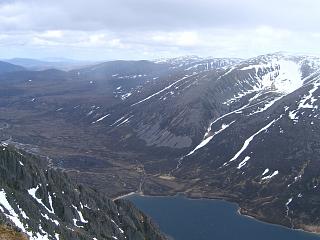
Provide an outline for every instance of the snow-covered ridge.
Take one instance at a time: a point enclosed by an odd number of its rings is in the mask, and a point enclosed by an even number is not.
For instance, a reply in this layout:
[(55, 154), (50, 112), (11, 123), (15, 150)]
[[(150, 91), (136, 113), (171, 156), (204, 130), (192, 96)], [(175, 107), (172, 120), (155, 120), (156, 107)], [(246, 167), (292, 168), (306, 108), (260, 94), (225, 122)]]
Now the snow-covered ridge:
[(186, 71), (197, 70), (199, 67), (205, 70), (208, 70), (218, 68), (222, 68), (226, 67), (231, 66), (240, 62), (243, 59), (233, 58), (223, 58), (209, 57), (187, 56), (181, 56), (183, 57), (157, 59), (153, 61), (154, 63), (161, 64), (167, 64), (171, 66), (170, 69), (178, 69), (176, 68), (182, 69)]
[(307, 56), (294, 56), (282, 53), (276, 53), (261, 56), (243, 61), (228, 68), (219, 78), (224, 78), (233, 73), (241, 73), (243, 72), (248, 73), (248, 77), (241, 80), (236, 79), (235, 85), (241, 87), (241, 90), (230, 99), (226, 100), (226, 103), (231, 103), (239, 99), (249, 93), (256, 91), (267, 90), (276, 91), (284, 95), (292, 92), (300, 88), (303, 84), (307, 82), (307, 78), (320, 69), (320, 58)]
[(243, 71), (254, 69), (255, 71), (255, 78), (259, 81), (260, 85), (260, 89), (269, 89), (276, 90), (280, 92), (288, 94), (294, 91), (302, 86), (303, 82), (301, 68), (301, 64), (296, 62), (292, 60), (284, 59), (279, 60), (273, 59), (271, 62), (245, 66), (238, 70)]
[[(223, 82), (225, 78), (230, 78), (234, 79), (234, 88), (235, 92), (233, 96), (226, 99), (223, 104), (229, 105), (240, 101), (246, 96), (255, 92), (261, 94), (264, 92), (272, 92), (277, 93), (280, 98), (289, 94), (304, 86), (318, 74), (320, 67), (320, 58), (304, 56), (292, 56), (278, 53), (276, 54), (272, 54), (261, 56), (244, 61), (227, 69), (218, 79), (222, 79)], [(271, 103), (266, 102), (267, 105), (274, 105)], [(238, 76), (242, 76), (239, 79)]]

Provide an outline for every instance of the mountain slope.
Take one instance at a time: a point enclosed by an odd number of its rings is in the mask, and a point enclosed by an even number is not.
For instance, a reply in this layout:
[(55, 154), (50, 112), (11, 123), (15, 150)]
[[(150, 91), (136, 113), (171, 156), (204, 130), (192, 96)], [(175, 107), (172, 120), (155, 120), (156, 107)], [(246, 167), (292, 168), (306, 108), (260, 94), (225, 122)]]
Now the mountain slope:
[(114, 202), (103, 195), (91, 189), (81, 186), (74, 185), (65, 175), (60, 173), (55, 170), (45, 167), (45, 163), (31, 155), (17, 151), (5, 145), (1, 147), (0, 156), (0, 179), (1, 183), (0, 196), (0, 207), (1, 221), (10, 223), (28, 235), (30, 239), (165, 239), (145, 215), (144, 215), (128, 202), (121, 200)]
[[(151, 194), (171, 194), (172, 183), (163, 186), (163, 180), (155, 180), (151, 175), (156, 174), (161, 179), (169, 179), (184, 185), (183, 189), (191, 196), (219, 196), (228, 198), (239, 203), (244, 213), (252, 215), (264, 220), (296, 228), (318, 231), (319, 222), (318, 215), (317, 185), (319, 180), (318, 162), (319, 122), (319, 59), (306, 56), (294, 56), (278, 53), (250, 59), (225, 69), (197, 72), (174, 80), (164, 88), (134, 102), (110, 123), (112, 136), (121, 139), (121, 145), (127, 148), (148, 150), (159, 159), (144, 163), (144, 169), (151, 177), (143, 183), (142, 191)], [(176, 190), (181, 191), (181, 186)]]
[[(320, 87), (319, 67), (312, 69), (305, 66), (305, 59), (294, 59), (276, 55), (272, 56), (272, 60), (268, 59), (268, 65), (252, 65), (235, 67), (223, 78), (233, 75), (232, 79), (238, 79), (234, 76), (248, 70), (247, 77), (252, 83), (224, 102), (231, 110), (217, 117), (210, 125), (201, 142), (182, 159), (179, 166), (174, 175), (183, 179), (193, 179), (200, 178), (199, 184), (202, 192), (213, 192), (220, 188), (220, 193), (224, 194), (240, 204), (244, 213), (252, 215), (265, 220), (282, 224), (291, 227), (317, 231), (320, 223), (318, 217), (318, 191), (317, 187), (319, 179), (319, 150), (318, 146), (319, 138), (319, 114), (318, 110)], [(249, 80), (240, 80), (239, 85), (243, 86)]]

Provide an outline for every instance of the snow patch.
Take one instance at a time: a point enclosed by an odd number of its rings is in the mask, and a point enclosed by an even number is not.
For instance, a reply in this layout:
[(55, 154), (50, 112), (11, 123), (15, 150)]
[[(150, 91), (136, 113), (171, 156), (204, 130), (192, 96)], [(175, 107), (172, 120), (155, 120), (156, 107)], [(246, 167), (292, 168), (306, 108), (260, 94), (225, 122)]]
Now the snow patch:
[(241, 162), (240, 163), (237, 168), (237, 169), (241, 169), (242, 167), (246, 165), (247, 161), (251, 160), (250, 159), (250, 156), (246, 156), (244, 160)]
[[(245, 141), (242, 147), (242, 148), (228, 161), (231, 162), (237, 159), (245, 150), (249, 145), (252, 140), (258, 135), (263, 132), (264, 132), (272, 125), (281, 118), (277, 118), (279, 119), (275, 119), (265, 126), (251, 136), (246, 140)], [(227, 163), (223, 164), (226, 165), (227, 165)]]
[(92, 122), (92, 124), (93, 124), (97, 123), (101, 121), (107, 117), (111, 115), (110, 114), (106, 114), (108, 115), (105, 115), (96, 120), (97, 121)]
[(125, 100), (133, 94), (130, 92), (122, 95), (121, 96), (121, 100)]
[(38, 184), (36, 188), (32, 188), (28, 190), (29, 195), (30, 195), (41, 205), (50, 213), (54, 214), (54, 211), (49, 209), (42, 201), (42, 199), (41, 199), (37, 197), (36, 198), (36, 193), (39, 188), (39, 186)]
[(262, 176), (263, 176), (269, 172), (269, 168), (267, 168), (267, 170), (266, 168), (262, 174)]
[(275, 171), (270, 175), (263, 177), (262, 180), (266, 180), (270, 179), (275, 176), (279, 174), (279, 171), (277, 170)]
[(118, 124), (115, 126), (118, 127), (128, 122), (129, 122), (129, 121), (133, 116), (133, 115), (129, 117), (122, 121)]
[(286, 207), (286, 214), (288, 217), (289, 213), (289, 204), (292, 202), (293, 198), (289, 198), (285, 205)]
[[(208, 144), (213, 138), (213, 137), (217, 135), (234, 123), (236, 121), (234, 121), (228, 124), (222, 124), (220, 129), (218, 131), (214, 132), (212, 136), (207, 137), (205, 136), (206, 138), (198, 145), (191, 151), (185, 156), (189, 156), (193, 154), (194, 152)], [(210, 127), (211, 129), (211, 126)]]
[(76, 210), (76, 211), (80, 219), (81, 220), (75, 219), (73, 219), (74, 225), (74, 226), (78, 227), (83, 228), (83, 226), (77, 225), (77, 221), (79, 221), (83, 223), (88, 223), (88, 221), (84, 219), (84, 218), (81, 211), (79, 211), (77, 207), (74, 205), (71, 206)]
[[(146, 101), (150, 99), (155, 96), (156, 96), (165, 91), (169, 89), (179, 82), (180, 82), (190, 77), (191, 76), (187, 75), (186, 76), (176, 81), (168, 86), (153, 94), (133, 104), (130, 106), (134, 106)], [(192, 76), (196, 75), (196, 73), (192, 74), (194, 75), (190, 75)]]

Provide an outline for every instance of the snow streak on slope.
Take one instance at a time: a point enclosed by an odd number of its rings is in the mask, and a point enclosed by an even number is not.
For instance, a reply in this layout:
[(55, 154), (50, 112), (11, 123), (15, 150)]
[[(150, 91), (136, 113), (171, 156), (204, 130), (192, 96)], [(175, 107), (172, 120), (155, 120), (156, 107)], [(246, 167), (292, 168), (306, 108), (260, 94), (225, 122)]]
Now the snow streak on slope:
[[(246, 140), (245, 141), (242, 147), (229, 161), (230, 162), (235, 161), (246, 149), (249, 145), (250, 143), (256, 136), (265, 131), (272, 125), (282, 117), (281, 115), (278, 119), (275, 119), (273, 120), (268, 124), (252, 135)], [(229, 164), (228, 163), (228, 162), (224, 164), (224, 166)]]
[(224, 118), (233, 114), (240, 113), (244, 110), (255, 106), (261, 103), (262, 102), (258, 102), (251, 105), (252, 102), (257, 99), (260, 95), (259, 91), (258, 93), (257, 91), (254, 96), (251, 98), (249, 100), (247, 104), (237, 109), (223, 115), (217, 118), (217, 119), (210, 123), (210, 124), (203, 138), (204, 139), (205, 139), (209, 136), (212, 129), (212, 127), (215, 123)]
[(267, 170), (266, 168), (262, 174), (262, 176), (263, 176), (269, 172), (269, 168), (267, 168)]
[(247, 161), (251, 160), (250, 159), (250, 156), (246, 156), (244, 160), (241, 162), (240, 163), (237, 168), (237, 169), (241, 169), (242, 167), (246, 165)]
[(294, 198), (292, 198), (293, 197), (289, 198), (285, 205), (286, 207), (286, 214), (288, 217), (289, 213), (289, 209), (290, 211), (289, 206), (293, 199)]
[(236, 121), (232, 121), (231, 123), (227, 124), (222, 124), (221, 128), (217, 131), (211, 136), (210, 136), (205, 139), (190, 152), (185, 156), (188, 156), (194, 153), (194, 152), (208, 144), (213, 138), (213, 137), (217, 135), (223, 131), (227, 128)]
[(115, 121), (114, 123), (109, 126), (114, 126), (115, 125), (119, 122), (123, 120), (126, 116), (127, 115), (123, 116)]
[(279, 174), (279, 171), (277, 170), (275, 171), (270, 175), (263, 177), (262, 180), (266, 180), (270, 179), (275, 176)]
[(91, 123), (94, 124), (101, 121), (110, 115), (111, 114), (108, 114), (100, 118), (93, 122)]
[(213, 137), (220, 133), (236, 121), (233, 121), (230, 123), (226, 125), (227, 124), (222, 124), (221, 129), (214, 133), (210, 136), (211, 130), (212, 132), (212, 127), (215, 123), (224, 118), (231, 115), (232, 114), (241, 113), (242, 110), (249, 108), (256, 105), (256, 104), (260, 104), (260, 102), (252, 105), (250, 105), (252, 101), (256, 99), (260, 94), (261, 93), (256, 93), (250, 100), (249, 98), (249, 103), (233, 111), (221, 116), (212, 122), (210, 124), (203, 138), (202, 142), (197, 145), (193, 150), (186, 155), (187, 156), (192, 155), (194, 152), (203, 147), (211, 141)]
[(78, 215), (79, 216), (79, 220), (75, 218), (73, 220), (74, 226), (80, 228), (85, 228), (82, 226), (77, 224), (78, 220), (79, 221), (82, 223), (88, 223), (88, 221), (84, 219), (84, 218), (81, 211), (79, 211), (77, 207), (74, 205), (71, 206), (74, 208)]
[(54, 214), (54, 211), (49, 209), (48, 208), (42, 201), (42, 199), (38, 198), (36, 195), (37, 190), (39, 189), (39, 185), (38, 184), (36, 188), (32, 188), (28, 190), (28, 193), (41, 205), (50, 213)]
[(134, 116), (132, 115), (130, 116), (129, 117), (122, 121), (117, 125), (115, 126), (118, 127), (128, 122), (129, 122), (129, 120)]
[(190, 75), (187, 75), (184, 77), (176, 81), (168, 86), (157, 92), (137, 102), (131, 105), (132, 106), (134, 106), (146, 101), (150, 99), (155, 96), (156, 96), (169, 89), (178, 83), (188, 78), (197, 74), (198, 73), (193, 73), (195, 74), (188, 76)]
[(281, 99), (286, 95), (282, 95), (284, 96), (277, 97), (274, 99), (268, 102), (266, 100), (266, 104), (263, 107), (258, 109), (258, 110), (255, 111), (250, 113), (249, 116), (259, 113), (266, 111), (268, 109)]

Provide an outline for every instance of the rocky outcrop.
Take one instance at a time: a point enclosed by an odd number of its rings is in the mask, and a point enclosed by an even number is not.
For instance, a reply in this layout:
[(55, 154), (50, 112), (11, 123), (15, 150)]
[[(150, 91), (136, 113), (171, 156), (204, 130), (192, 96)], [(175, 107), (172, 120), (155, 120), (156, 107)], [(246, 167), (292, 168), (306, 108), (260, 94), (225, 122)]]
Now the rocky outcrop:
[(132, 239), (136, 240), (143, 239), (166, 239), (159, 231), (147, 216), (134, 207), (131, 203), (124, 200), (118, 200), (114, 202), (102, 194), (94, 190), (87, 187), (75, 185), (66, 175), (58, 171), (46, 167), (46, 163), (32, 155), (18, 151), (11, 147), (1, 145), (0, 158), (0, 210), (1, 222), (8, 224), (18, 229), (28, 235), (30, 239), (71, 239), (75, 240), (90, 239)]

